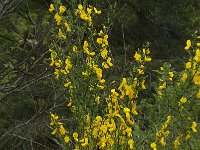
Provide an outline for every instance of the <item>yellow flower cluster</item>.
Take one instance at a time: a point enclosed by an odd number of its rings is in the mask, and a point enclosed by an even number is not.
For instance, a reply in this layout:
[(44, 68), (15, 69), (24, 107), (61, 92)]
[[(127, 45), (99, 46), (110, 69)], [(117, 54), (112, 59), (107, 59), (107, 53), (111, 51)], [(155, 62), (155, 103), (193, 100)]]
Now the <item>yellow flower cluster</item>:
[[(60, 5), (59, 9), (57, 11), (54, 16), (55, 21), (58, 26), (59, 26), (63, 23), (61, 22), (64, 22), (64, 26), (66, 27), (67, 32), (71, 32), (72, 31), (71, 28), (70, 24), (68, 23), (67, 19), (62, 16), (65, 11), (66, 11), (66, 7), (61, 5)], [(64, 39), (68, 38), (66, 36), (66, 31), (62, 30), (64, 29), (59, 28), (58, 30), (58, 34), (57, 34), (59, 39)], [(56, 10), (53, 4), (51, 4), (49, 10), (52, 14), (54, 11), (56, 11)]]
[[(187, 71), (188, 70), (191, 69), (193, 74), (191, 75), (195, 76), (193, 78), (194, 85), (195, 84), (199, 86), (200, 84), (200, 67), (199, 69), (200, 61), (200, 48), (199, 50), (200, 45), (199, 43), (195, 44), (198, 46), (196, 47), (194, 46), (195, 51), (193, 52), (195, 52), (194, 57), (190, 58), (191, 59), (187, 62), (185, 67)], [(192, 45), (191, 42), (191, 40), (187, 40), (185, 50), (189, 50)], [(186, 71), (185, 72), (183, 75), (185, 76), (182, 76), (182, 81), (185, 81), (187, 77), (187, 75), (188, 75)], [(197, 39), (199, 39), (198, 36)]]
[(166, 130), (171, 120), (171, 116), (168, 116), (166, 120), (159, 131), (156, 132), (156, 141), (152, 143), (151, 143), (150, 147), (154, 150), (157, 150), (157, 144), (156, 144), (159, 140), (160, 145), (162, 146), (166, 146), (166, 141), (165, 140), (169, 134), (170, 133), (169, 130)]
[(187, 98), (186, 97), (182, 97), (178, 103), (178, 104), (180, 111), (185, 107), (183, 105), (187, 102)]
[(79, 15), (81, 19), (87, 21), (89, 26), (92, 26), (92, 17), (91, 17), (93, 9), (94, 9), (94, 13), (97, 14), (101, 14), (101, 11), (99, 11), (94, 7), (90, 6), (86, 8), (86, 11), (80, 3), (78, 6), (78, 9), (75, 10), (75, 14), (76, 16)]
[[(50, 66), (55, 68), (54, 74), (56, 78), (60, 78), (67, 90), (67, 108), (70, 109), (76, 118), (75, 123), (76, 125), (73, 130), (67, 131), (64, 127), (63, 123), (59, 121), (58, 116), (51, 113), (51, 121), (50, 125), (53, 129), (52, 134), (56, 136), (66, 143), (67, 148), (72, 149), (72, 146), (75, 150), (82, 149), (105, 149), (109, 150), (118, 149), (135, 149), (135, 142), (134, 137), (138, 137), (134, 133), (134, 129), (140, 124), (135, 121), (142, 112), (138, 112), (137, 105), (137, 100), (140, 95), (140, 90), (146, 89), (144, 72), (146, 62), (152, 61), (149, 56), (150, 52), (148, 48), (144, 48), (140, 51), (137, 51), (134, 56), (136, 62), (130, 75), (132, 77), (123, 78), (117, 89), (113, 86), (118, 83), (109, 83), (109, 78), (106, 82), (106, 77), (103, 73), (113, 66), (109, 48), (108, 32), (105, 27), (97, 33), (95, 27), (95, 22), (93, 16), (96, 14), (101, 14), (101, 11), (91, 6), (83, 6), (81, 3), (76, 10), (70, 14), (70, 11), (66, 11), (66, 7), (59, 5), (56, 7), (51, 3), (49, 10), (54, 16), (56, 24), (56, 42), (52, 42), (50, 51), (51, 61)], [(190, 69), (193, 76), (192, 80), (196, 86), (200, 86), (200, 72), (198, 68), (200, 60), (200, 52), (198, 47), (194, 55), (186, 64), (185, 70), (181, 75), (181, 80), (185, 83), (190, 76), (189, 71)], [(172, 117), (168, 116), (165, 122), (161, 125), (161, 129), (156, 132), (156, 140), (149, 145), (153, 150), (157, 150), (157, 147), (166, 147), (167, 143), (167, 138), (171, 138), (169, 135), (169, 125)], [(164, 89), (168, 90), (168, 86), (176, 81), (177, 72), (171, 70), (167, 70), (164, 66), (165, 70), (161, 68), (162, 73), (166, 75), (160, 81), (157, 91), (159, 96), (164, 95)], [(190, 140), (190, 133), (197, 133), (197, 123), (194, 121), (190, 121), (190, 125), (188, 129), (178, 136), (174, 142), (174, 149), (179, 147), (181, 138), (184, 134), (186, 140)], [(184, 104), (188, 102), (186, 97), (182, 97), (178, 103), (178, 108), (182, 109)], [(187, 41), (185, 50), (189, 50), (192, 46), (191, 41)], [(200, 89), (195, 97), (200, 98)], [(84, 34), (86, 31), (88, 35)], [(200, 46), (198, 43), (196, 47)], [(177, 113), (184, 113), (180, 111)]]
[(180, 145), (180, 141), (183, 135), (181, 132), (176, 138), (173, 144), (174, 144), (174, 149), (177, 150), (178, 149)]
[(127, 80), (128, 79), (124, 78), (123, 77), (122, 82), (119, 87), (118, 89), (120, 90), (121, 94), (120, 98), (122, 99), (126, 96), (128, 96), (128, 97), (131, 101), (133, 98), (137, 98), (138, 96), (138, 90), (137, 92), (136, 88), (138, 84), (137, 78), (134, 79), (132, 84), (130, 85), (128, 85)]
[(143, 48), (142, 51), (139, 51), (135, 53), (134, 57), (136, 61), (137, 63), (138, 61), (139, 67), (138, 66), (137, 71), (140, 75), (144, 75), (144, 66), (145, 62), (150, 62), (152, 60), (151, 57), (147, 56), (150, 54), (150, 50), (145, 48)]
[[(101, 150), (105, 148), (110, 150), (114, 149), (114, 145), (118, 142), (114, 139), (118, 139), (120, 142), (117, 144), (122, 145), (126, 143), (129, 145), (129, 149), (134, 149), (134, 142), (132, 132), (132, 128), (129, 126), (133, 126), (135, 124), (131, 117), (130, 110), (128, 107), (124, 107), (120, 105), (118, 99), (119, 99), (119, 95), (116, 91), (115, 89), (111, 89), (111, 93), (109, 96), (106, 101), (107, 103), (107, 113), (103, 119), (101, 116), (97, 116), (93, 122), (92, 126), (93, 130), (92, 133), (94, 138), (98, 140), (97, 144)], [(136, 105), (135, 108), (136, 110)]]
[(51, 134), (54, 135), (58, 135), (56, 136), (61, 137), (64, 141), (64, 142), (68, 143), (70, 140), (70, 139), (68, 135), (68, 131), (66, 131), (66, 129), (64, 127), (62, 122), (58, 121), (58, 116), (52, 113), (51, 114), (51, 121), (50, 126), (54, 127), (53, 128), (53, 130)]
[(103, 32), (101, 29), (99, 33), (98, 34), (98, 36), (99, 36), (96, 41), (101, 47), (100, 52), (101, 50), (101, 57), (105, 60), (107, 61), (105, 62), (103, 62), (102, 65), (103, 68), (108, 69), (108, 68), (113, 66), (112, 62), (111, 64), (111, 59), (112, 58), (108, 57), (108, 35), (103, 33)]

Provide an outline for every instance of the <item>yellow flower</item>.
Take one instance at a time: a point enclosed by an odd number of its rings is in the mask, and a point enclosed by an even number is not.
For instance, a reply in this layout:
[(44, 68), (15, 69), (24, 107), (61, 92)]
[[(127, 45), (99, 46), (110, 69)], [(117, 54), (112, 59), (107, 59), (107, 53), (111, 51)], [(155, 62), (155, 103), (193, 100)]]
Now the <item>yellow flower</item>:
[(57, 25), (60, 25), (61, 23), (62, 18), (57, 12), (54, 16), (54, 18), (56, 21)]
[(84, 141), (84, 143), (80, 144), (83, 146), (81, 147), (86, 147), (88, 144), (88, 138), (85, 138)]
[(187, 62), (186, 64), (186, 68), (189, 69), (191, 68), (191, 62)]
[(94, 6), (94, 10), (96, 14), (101, 14), (101, 10), (98, 11)]
[(51, 4), (50, 5), (49, 11), (52, 12), (55, 10), (54, 6), (55, 5)]
[(164, 137), (161, 137), (160, 142), (162, 146), (165, 146), (166, 144)]
[(57, 128), (56, 128), (50, 133), (53, 135), (55, 135), (57, 132)]
[(191, 46), (191, 42), (192, 41), (188, 40), (187, 39), (186, 44), (185, 50), (188, 50)]
[(66, 8), (67, 7), (61, 6), (59, 8), (59, 13), (61, 14), (65, 12)]
[(69, 24), (66, 22), (64, 24), (68, 32), (71, 32), (71, 28)]
[(72, 101), (70, 99), (70, 102), (66, 105), (69, 107), (73, 106), (72, 105)]
[(193, 80), (196, 85), (200, 85), (200, 74), (198, 75), (199, 74), (195, 74), (195, 77), (194, 75)]
[(187, 73), (185, 71), (182, 75), (181, 79), (184, 83), (186, 81), (187, 77)]
[(193, 120), (191, 128), (193, 132), (197, 132), (196, 126), (197, 128), (197, 123), (194, 121)]
[(80, 10), (84, 9), (83, 8), (83, 7), (80, 3), (78, 6), (79, 11)]
[(109, 67), (107, 63), (103, 62), (102, 65), (105, 69), (108, 69)]
[(73, 133), (73, 137), (77, 142), (78, 140), (78, 133), (76, 132)]
[(69, 136), (65, 136), (64, 139), (65, 143), (68, 143), (70, 139), (69, 140)]
[(143, 79), (141, 83), (142, 89), (146, 89), (146, 87), (144, 83), (145, 83), (145, 79), (144, 81)]
[(160, 90), (166, 88), (166, 82), (163, 83), (163, 84), (159, 86), (159, 88)]
[(80, 16), (81, 19), (88, 21), (89, 19), (89, 18), (85, 12), (86, 11), (81, 11)]
[(77, 46), (73, 46), (73, 49), (72, 47), (73, 52), (77, 53), (78, 51), (78, 50)]
[(136, 60), (137, 61), (141, 61), (141, 55), (136, 52), (134, 56), (134, 57)]
[(66, 37), (63, 33), (61, 29), (59, 29), (58, 36), (60, 38), (66, 39)]
[(89, 16), (92, 12), (92, 9), (88, 8), (87, 7), (87, 12)]
[(200, 47), (200, 43), (197, 43), (197, 46)]
[(108, 40), (108, 35), (105, 35), (103, 39), (104, 44), (107, 46), (108, 46), (108, 42), (107, 38)]
[(55, 66), (57, 67), (60, 67), (62, 63), (61, 60), (59, 60), (55, 62)]
[(64, 125), (60, 125), (60, 127), (59, 131), (61, 135), (64, 135), (66, 131), (65, 130), (63, 126)]
[(86, 71), (87, 72), (82, 72), (82, 75), (85, 76), (89, 76), (88, 72)]
[(111, 58), (109, 56), (107, 59), (107, 63), (110, 67), (114, 65), (111, 63)]
[(134, 143), (133, 139), (129, 139), (128, 142), (128, 146), (129, 144), (130, 149), (134, 149)]
[(102, 44), (103, 40), (102, 38), (97, 38), (97, 42), (98, 44)]
[(101, 122), (102, 121), (102, 117), (101, 116), (97, 116), (96, 119), (97, 122)]
[(137, 102), (134, 102), (132, 107), (131, 111), (134, 115), (138, 115), (138, 112), (136, 110), (136, 106), (137, 108), (136, 103)]
[(102, 58), (103, 58), (107, 57), (108, 51), (107, 49), (103, 49), (103, 51), (101, 53)]
[(149, 62), (152, 60), (150, 57), (146, 57), (146, 55), (144, 61)]
[(72, 67), (72, 64), (69, 58), (68, 57), (65, 61), (66, 66), (65, 67), (65, 71), (66, 69), (67, 73), (69, 73), (69, 69), (73, 68)]
[(59, 119), (57, 118), (59, 117), (54, 114), (51, 114), (51, 117), (55, 120)]
[(169, 72), (168, 75), (169, 76), (169, 80), (171, 80), (172, 82), (174, 75), (174, 73), (173, 72)]
[(104, 34), (102, 30), (99, 30), (101, 31), (97, 34), (100, 36), (103, 36)]
[(190, 138), (190, 132), (188, 130), (186, 133), (185, 139), (187, 142)]
[(104, 132), (102, 133), (106, 133), (107, 131), (107, 125), (101, 125), (100, 130)]
[(179, 139), (178, 137), (174, 142), (174, 149), (177, 150), (180, 144)]
[(130, 111), (130, 109), (129, 108), (125, 108), (123, 109), (124, 113), (129, 113)]
[(186, 103), (187, 99), (186, 97), (182, 97), (180, 100), (181, 103)]
[(150, 145), (153, 150), (157, 150), (157, 146), (156, 143), (151, 143), (151, 145)]
[(54, 74), (56, 77), (57, 78), (59, 78), (59, 72), (61, 72), (57, 69), (55, 69)]
[(69, 87), (71, 84), (71, 82), (68, 82), (64, 84), (64, 87)]
[(95, 56), (95, 52), (89, 52), (88, 55), (91, 56)]
[(198, 49), (196, 50), (196, 54), (194, 58), (194, 59), (196, 62), (200, 62), (200, 50)]

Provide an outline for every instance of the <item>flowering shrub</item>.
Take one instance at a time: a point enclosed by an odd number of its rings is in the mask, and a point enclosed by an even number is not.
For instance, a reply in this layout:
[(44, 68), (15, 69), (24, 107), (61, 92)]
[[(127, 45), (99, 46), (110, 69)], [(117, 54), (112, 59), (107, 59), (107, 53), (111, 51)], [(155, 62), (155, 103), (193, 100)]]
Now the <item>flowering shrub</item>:
[[(96, 149), (142, 149), (146, 148), (155, 150), (158, 149), (172, 148), (177, 149), (183, 147), (187, 147), (191, 148), (192, 138), (197, 132), (197, 106), (199, 105), (200, 91), (199, 89), (200, 85), (200, 43), (198, 43), (199, 37), (197, 37), (197, 43), (188, 40), (185, 49), (190, 57), (186, 63), (183, 71), (177, 72), (172, 68), (170, 64), (165, 63), (159, 70), (154, 70), (158, 77), (156, 81), (152, 82), (147, 81), (148, 75), (145, 71), (147, 68), (147, 63), (151, 63), (150, 51), (148, 46), (138, 50), (132, 57), (136, 60), (132, 64), (132, 69), (127, 76), (117, 80), (113, 80), (108, 74), (111, 72), (111, 68), (115, 67), (111, 51), (109, 47), (109, 41), (108, 28), (103, 25), (101, 30), (97, 30), (97, 25), (95, 21), (102, 12), (99, 8), (84, 4), (77, 4), (73, 0), (70, 6), (64, 6), (60, 3), (51, 4), (49, 10), (54, 17), (56, 26), (52, 33), (52, 43), (49, 50), (51, 58), (50, 66), (54, 68), (55, 79), (56, 77), (66, 90), (66, 109), (71, 110), (73, 121), (73, 126), (69, 123), (61, 121), (56, 113), (51, 113), (51, 119), (52, 135), (59, 139), (63, 149), (87, 149), (91, 150)], [(155, 89), (155, 93), (150, 93), (152, 87)], [(147, 93), (145, 97), (142, 93)]]

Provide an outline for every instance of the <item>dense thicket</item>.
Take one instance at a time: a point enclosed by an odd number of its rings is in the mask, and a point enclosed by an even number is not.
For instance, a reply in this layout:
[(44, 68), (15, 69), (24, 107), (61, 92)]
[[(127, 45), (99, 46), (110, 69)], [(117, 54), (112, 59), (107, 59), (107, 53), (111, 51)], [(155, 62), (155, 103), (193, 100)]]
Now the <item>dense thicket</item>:
[[(49, 66), (49, 53), (48, 51), (51, 29), (54, 25), (53, 20), (48, 11), (50, 1), (44, 0), (0, 0), (0, 149), (57, 149), (56, 144), (52, 142), (50, 134), (49, 121), (49, 113), (54, 110), (68, 113), (64, 111), (63, 97), (64, 91), (60, 90), (58, 81), (54, 79), (52, 70)], [(108, 16), (110, 18), (105, 21), (110, 27), (110, 45), (114, 55), (115, 61), (120, 63), (132, 57), (134, 51), (138, 48), (142, 47), (145, 43), (149, 46), (153, 53), (153, 59), (169, 60), (174, 59), (180, 60), (184, 57), (182, 50), (185, 45), (185, 40), (189, 38), (194, 33), (200, 30), (200, 5), (199, 0), (170, 0), (166, 1), (158, 0), (114, 0), (108, 1), (96, 0), (91, 2), (94, 7), (95, 5), (103, 11), (103, 16), (99, 20), (104, 20)]]

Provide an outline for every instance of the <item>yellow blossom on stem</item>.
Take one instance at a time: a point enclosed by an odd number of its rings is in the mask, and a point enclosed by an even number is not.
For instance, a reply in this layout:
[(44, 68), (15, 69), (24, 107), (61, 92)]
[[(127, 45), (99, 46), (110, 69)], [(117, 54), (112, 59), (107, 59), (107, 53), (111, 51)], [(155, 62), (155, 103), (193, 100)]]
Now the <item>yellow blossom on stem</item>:
[(59, 9), (59, 13), (61, 14), (65, 12), (66, 8), (65, 6), (60, 6)]
[(60, 125), (59, 131), (61, 135), (64, 135), (66, 132), (63, 126), (64, 125)]
[(141, 61), (141, 55), (136, 52), (134, 56), (135, 60), (137, 61)]
[(107, 49), (103, 49), (103, 51), (101, 53), (102, 58), (103, 58), (107, 57), (108, 51)]
[(65, 143), (68, 143), (70, 139), (69, 140), (69, 136), (65, 136), (64, 139)]
[(57, 12), (54, 16), (54, 18), (56, 21), (57, 25), (60, 25), (61, 23), (62, 18)]
[(185, 51), (186, 50), (188, 50), (191, 46), (191, 40), (187, 40), (186, 43)]
[(184, 83), (186, 81), (187, 77), (187, 73), (185, 71), (182, 75), (181, 79)]
[(78, 141), (78, 133), (76, 132), (74, 132), (73, 135), (74, 140)]
[(180, 100), (181, 103), (186, 103), (187, 99), (186, 97), (182, 97)]
[(146, 89), (146, 87), (144, 83), (145, 83), (145, 79), (144, 81), (143, 79), (141, 83), (142, 89)]
[(134, 102), (132, 106), (131, 112), (135, 115), (138, 115), (138, 112), (136, 110), (136, 102)]
[(110, 67), (114, 65), (111, 63), (111, 58), (109, 56), (107, 59), (107, 63)]
[(52, 12), (55, 10), (54, 6), (55, 5), (51, 4), (50, 5), (49, 11)]
[(166, 144), (164, 137), (161, 137), (160, 142), (161, 145), (163, 146), (167, 145)]
[(194, 59), (196, 62), (200, 62), (200, 49), (198, 49), (196, 50), (196, 54), (194, 58)]
[(190, 132), (188, 130), (186, 133), (185, 139), (187, 142), (190, 138)]
[(88, 146), (88, 138), (85, 138), (83, 143), (81, 143), (81, 146), (84, 147)]
[(109, 67), (107, 63), (103, 62), (102, 65), (105, 69), (108, 69)]
[(97, 42), (98, 44), (102, 44), (103, 40), (102, 38), (97, 38)]
[(187, 62), (186, 64), (186, 68), (189, 69), (191, 68), (191, 62)]
[(196, 126), (197, 128), (197, 123), (194, 121), (193, 121), (191, 126), (192, 132), (197, 132)]
[(146, 55), (144, 61), (149, 62), (152, 60), (150, 57), (146, 57)]
[(61, 29), (59, 29), (58, 36), (59, 38), (66, 39), (66, 37), (63, 33)]
[(101, 14), (101, 10), (98, 11), (94, 6), (94, 12), (97, 14)]
[(73, 106), (72, 105), (72, 101), (70, 99), (70, 102), (66, 105), (69, 107)]
[(77, 53), (78, 51), (77, 45), (76, 47), (74, 44), (73, 49), (72, 47), (73, 52)]
[(153, 150), (157, 150), (157, 146), (156, 143), (151, 143), (151, 145), (150, 145)]
[(64, 24), (68, 32), (71, 32), (71, 28), (69, 24), (70, 23), (65, 22)]
[(53, 135), (55, 135), (57, 132), (57, 128), (56, 128), (50, 133)]
[(128, 144), (130, 149), (134, 149), (134, 143), (133, 139), (129, 139), (128, 142)]
[(166, 88), (166, 82), (163, 83), (163, 84), (159, 86), (159, 88), (160, 90)]

